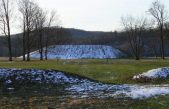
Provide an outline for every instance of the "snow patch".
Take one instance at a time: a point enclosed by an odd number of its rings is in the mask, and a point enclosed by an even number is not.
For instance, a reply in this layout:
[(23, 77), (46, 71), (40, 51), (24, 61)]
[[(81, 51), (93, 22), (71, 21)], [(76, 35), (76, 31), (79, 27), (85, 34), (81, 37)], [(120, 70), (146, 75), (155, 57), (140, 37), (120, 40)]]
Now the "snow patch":
[(75, 97), (80, 97), (78, 96), (79, 94), (81, 98), (83, 96), (81, 95), (88, 97), (108, 98), (110, 97), (117, 98), (125, 98), (140, 99), (144, 99), (153, 97), (161, 95), (168, 95), (169, 93), (169, 87), (167, 86), (161, 86), (145, 85), (141, 86), (137, 85), (111, 85), (101, 84), (85, 83), (83, 84), (77, 85), (73, 85), (73, 86), (67, 89), (67, 90), (71, 92), (71, 93), (74, 92), (73, 94), (77, 96)]
[(134, 86), (129, 86), (130, 88), (131, 89), (127, 91), (125, 90), (116, 92), (115, 94), (116, 96), (119, 95), (123, 95), (127, 97), (129, 97), (133, 99), (144, 99), (157, 96), (161, 95), (165, 95), (169, 94), (169, 87), (167, 86), (162, 86), (164, 85), (159, 86), (149, 85), (144, 85), (142, 86), (136, 85)]
[(167, 78), (169, 75), (169, 68), (168, 67), (164, 67), (164, 68), (153, 69), (138, 75), (134, 76), (133, 79), (147, 78), (153, 79), (162, 78)]
[(169, 94), (169, 87), (159, 87), (153, 86), (145, 87), (147, 86), (143, 86), (139, 87), (136, 87), (132, 89), (131, 90), (131, 91), (126, 93), (126, 94), (128, 97), (132, 97), (134, 99), (141, 99), (153, 97), (159, 95), (164, 95)]
[(66, 84), (66, 86), (63, 92), (70, 93), (71, 96), (76, 97), (84, 98), (87, 97), (91, 97), (104, 98), (108, 97), (119, 98), (123, 98), (142, 99), (148, 98), (161, 95), (169, 95), (169, 86), (168, 84), (164, 85), (128, 85), (130, 84), (119, 85), (105, 84), (98, 82), (92, 81), (88, 79), (77, 76), (64, 73), (59, 71), (53, 70), (48, 70), (28, 69), (0, 69), (0, 80), (3, 84), (8, 86), (9, 84), (8, 90), (12, 90), (15, 88), (10, 88), (14, 86), (10, 84), (14, 84), (17, 81), (29, 81), (39, 83), (41, 84), (46, 83), (58, 84), (62, 85)]
[[(124, 55), (121, 51), (110, 46), (102, 45), (56, 45), (48, 47), (48, 58), (51, 59), (89, 59), (87, 58), (92, 59), (99, 59), (114, 58), (118, 58)], [(36, 52), (32, 52), (30, 55), (31, 58), (39, 58), (40, 56), (39, 51), (34, 51)]]
[(72, 83), (76, 83), (80, 81), (80, 79), (78, 79), (72, 76), (66, 76), (66, 74), (58, 71), (58, 72), (54, 70), (48, 70), (44, 71), (46, 70), (29, 69), (0, 69), (0, 81), (2, 81), (7, 84), (11, 84), (18, 81), (27, 81), (39, 83), (50, 83), (54, 84), (58, 83), (56, 84)]

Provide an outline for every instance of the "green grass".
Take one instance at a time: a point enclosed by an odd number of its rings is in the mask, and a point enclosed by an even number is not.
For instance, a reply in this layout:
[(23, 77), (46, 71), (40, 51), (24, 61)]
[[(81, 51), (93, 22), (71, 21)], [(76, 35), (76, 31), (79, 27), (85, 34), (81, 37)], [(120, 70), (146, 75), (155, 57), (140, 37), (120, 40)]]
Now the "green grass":
[[(34, 60), (30, 62), (25, 62), (17, 60), (18, 61), (10, 62), (4, 61), (0, 61), (0, 67), (3, 68), (27, 68), (46, 69), (54, 69), (68, 72), (76, 74), (87, 77), (92, 79), (102, 81), (100, 82), (111, 83), (119, 84), (130, 83), (134, 83), (137, 81), (133, 81), (132, 78), (135, 75), (151, 69), (162, 67), (169, 67), (169, 60), (160, 60), (146, 59), (139, 61), (132, 60), (126, 59), (119, 59), (109, 60), (107, 63), (107, 60), (94, 60), (85, 59), (81, 60), (56, 60), (42, 61)], [(169, 83), (169, 80), (161, 81), (161, 80), (157, 82), (164, 83)]]
[[(17, 60), (13, 62), (4, 61), (0, 61), (0, 67), (3, 68), (26, 68), (47, 69), (54, 69), (68, 72), (72, 73), (91, 78), (92, 79), (107, 83), (124, 84), (130, 84), (135, 83), (137, 82), (131, 79), (135, 75), (151, 69), (162, 67), (169, 67), (169, 60), (156, 60), (146, 59), (139, 61), (132, 60), (126, 59), (121, 59), (109, 60), (107, 63), (107, 60), (89, 60), (85, 59), (83, 60), (56, 60), (42, 61), (34, 60), (30, 62), (25, 62)], [(124, 99), (119, 100), (113, 99), (113, 98), (109, 100), (109, 99), (104, 100), (104, 99), (97, 100), (97, 99), (84, 101), (80, 101), (76, 100), (75, 104), (72, 104), (73, 99), (68, 101), (72, 102), (65, 105), (76, 106), (74, 107), (81, 106), (92, 107), (103, 108), (114, 107), (117, 109), (124, 109), (122, 108), (131, 109), (168, 109), (169, 105), (169, 95), (165, 95), (167, 96), (161, 96), (140, 100), (122, 100)], [(55, 105), (61, 102), (56, 100), (58, 100), (58, 98), (53, 98), (47, 99), (46, 95), (45, 98), (38, 98), (34, 97), (35, 101), (33, 106), (46, 106), (46, 102), (52, 106), (57, 106)], [(19, 103), (22, 102), (23, 98), (17, 99), (17, 97), (10, 97), (12, 98), (3, 97), (3, 99), (0, 99), (0, 103), (4, 103), (5, 99), (8, 105), (1, 104), (1, 106), (5, 105), (3, 106), (10, 108), (16, 107), (20, 106)], [(155, 83), (161, 84), (162, 83), (169, 83), (169, 82), (168, 78), (167, 80), (159, 80)], [(86, 104), (83, 103), (85, 102)]]

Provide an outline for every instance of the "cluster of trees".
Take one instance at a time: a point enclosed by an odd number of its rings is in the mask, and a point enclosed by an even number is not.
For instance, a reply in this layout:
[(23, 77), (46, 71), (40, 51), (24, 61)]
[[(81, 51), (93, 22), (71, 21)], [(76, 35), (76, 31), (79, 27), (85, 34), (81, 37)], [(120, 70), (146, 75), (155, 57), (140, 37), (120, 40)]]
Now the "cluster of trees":
[(128, 36), (129, 42), (131, 49), (132, 53), (136, 60), (139, 60), (141, 56), (141, 52), (143, 48), (144, 50), (144, 41), (142, 37), (144, 36), (144, 33), (148, 31), (153, 33), (156, 32), (156, 34), (159, 34), (160, 42), (161, 43), (156, 43), (154, 42), (152, 47), (154, 50), (155, 53), (155, 44), (160, 46), (160, 50), (161, 58), (164, 59), (165, 59), (165, 47), (164, 38), (168, 36), (169, 36), (169, 24), (168, 19), (167, 10), (164, 4), (163, 4), (158, 0), (156, 0), (156, 1), (152, 3), (152, 5), (148, 11), (149, 15), (151, 15), (153, 19), (150, 20), (152, 21), (148, 21), (147, 18), (142, 18), (144, 17), (138, 18), (136, 18), (132, 16), (122, 17), (122, 22), (124, 26), (126, 32)]
[[(13, 57), (12, 53), (11, 36), (11, 28), (12, 28), (11, 24), (14, 20), (13, 21), (14, 15), (14, 8), (18, 7), (17, 8), (17, 9), (20, 21), (19, 23), (21, 26), (23, 34), (22, 35), (22, 42), (23, 60), (26, 61), (30, 61), (30, 54), (32, 46), (36, 44), (38, 46), (40, 55), (40, 60), (43, 60), (44, 58), (47, 60), (47, 56), (49, 43), (50, 38), (48, 37), (51, 33), (53, 28), (57, 29), (60, 31), (63, 29), (59, 26), (58, 17), (56, 14), (56, 11), (52, 10), (53, 11), (48, 11), (44, 10), (40, 7), (36, 1), (32, 0), (0, 0), (0, 27), (1, 31), (6, 38), (7, 38), (9, 55), (9, 61), (12, 61), (12, 57)], [(43, 53), (45, 53), (45, 57), (44, 57)], [(33, 41), (34, 39), (34, 43)], [(45, 50), (44, 48), (45, 46)]]
[[(169, 36), (169, 23), (168, 19), (167, 10), (164, 4), (157, 0), (151, 4), (153, 5), (148, 9), (148, 13), (152, 16), (152, 20), (147, 20), (147, 18), (141, 17), (140, 18), (131, 16), (122, 17), (122, 22), (124, 26), (124, 31), (119, 34), (118, 32), (102, 33), (92, 33), (90, 37), (79, 37), (81, 38), (75, 37), (73, 41), (70, 37), (66, 37), (71, 35), (71, 33), (67, 32), (66, 29), (59, 27), (59, 20), (57, 14), (56, 16), (56, 11), (52, 10), (53, 11), (47, 11), (41, 8), (36, 1), (32, 0), (0, 0), (0, 29), (4, 36), (6, 37), (8, 44), (9, 61), (12, 61), (13, 54), (12, 47), (12, 41), (11, 43), (12, 38), (11, 31), (12, 25), (11, 23), (15, 20), (14, 13), (17, 10), (19, 19), (19, 23), (22, 31), (22, 37), (17, 41), (14, 42), (20, 46), (21, 46), (23, 59), (25, 61), (30, 61), (30, 53), (34, 50), (38, 49), (40, 54), (40, 60), (48, 59), (48, 46), (56, 43), (59, 44), (65, 44), (65, 42), (76, 44), (106, 44), (114, 41), (116, 44), (116, 39), (124, 38), (123, 36), (127, 34), (128, 36), (128, 43), (130, 46), (130, 50), (135, 59), (139, 60), (145, 48), (145, 39), (144, 41), (146, 35), (159, 36), (159, 40), (157, 42), (155, 37), (149, 44), (153, 51), (156, 57), (158, 54), (158, 49), (160, 49), (160, 54), (162, 59), (165, 59), (165, 38)], [(13, 7), (18, 7), (15, 11)], [(56, 37), (50, 37), (52, 36), (58, 36)], [(65, 37), (63, 36), (68, 35)]]

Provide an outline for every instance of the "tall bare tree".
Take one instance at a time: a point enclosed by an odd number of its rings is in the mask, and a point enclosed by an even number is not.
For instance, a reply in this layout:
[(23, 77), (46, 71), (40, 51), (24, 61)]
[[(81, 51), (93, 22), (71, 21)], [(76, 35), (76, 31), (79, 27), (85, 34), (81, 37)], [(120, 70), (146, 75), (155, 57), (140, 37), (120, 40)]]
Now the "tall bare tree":
[(35, 16), (36, 16), (35, 21), (35, 28), (36, 30), (35, 31), (37, 36), (39, 36), (38, 39), (38, 44), (40, 56), (40, 60), (43, 60), (43, 49), (44, 43), (43, 45), (44, 39), (43, 34), (44, 36), (44, 31), (46, 20), (46, 14), (43, 10), (42, 8), (38, 7), (37, 10), (37, 12)]
[(59, 23), (58, 22), (58, 16), (56, 15), (56, 11), (52, 10), (50, 13), (48, 20), (47, 29), (47, 34), (45, 42), (45, 60), (48, 60), (48, 53), (49, 39), (49, 35), (51, 34), (52, 30), (51, 26), (52, 27), (53, 26), (58, 27)]
[(161, 45), (161, 55), (162, 59), (165, 59), (165, 52), (164, 37), (164, 24), (167, 20), (168, 17), (167, 12), (167, 11), (164, 4), (162, 4), (159, 0), (155, 0), (157, 1), (153, 2), (151, 8), (149, 9), (149, 13), (153, 16), (157, 23), (157, 25), (160, 31), (160, 35)]
[[(22, 27), (22, 33), (23, 31), (22, 36), (23, 34), (22, 39), (22, 53), (23, 61), (26, 61), (26, 55), (25, 57), (26, 51), (26, 23), (25, 25), (26, 21), (25, 16), (22, 9), (19, 7), (20, 9), (19, 10), (22, 14), (21, 21), (22, 19), (21, 29)], [(19, 3), (19, 5), (20, 5), (20, 4)]]
[(26, 40), (26, 47), (27, 61), (30, 61), (30, 54), (31, 48), (30, 44), (31, 46), (30, 35), (33, 30), (34, 30), (35, 26), (34, 27), (35, 16), (37, 12), (35, 11), (37, 11), (37, 7), (38, 7), (36, 3), (32, 0), (20, 0), (19, 3), (19, 9), (23, 17), (23, 23), (24, 27), (23, 25), (24, 29), (25, 39), (23, 39), (23, 44), (24, 42), (25, 44), (24, 40)]
[(9, 61), (12, 61), (12, 53), (11, 38), (11, 24), (10, 26), (11, 21), (12, 9), (13, 1), (11, 0), (0, 0), (0, 20), (1, 28), (3, 32), (3, 34), (7, 37), (8, 41), (9, 58)]
[(141, 52), (142, 47), (143, 49), (143, 43), (142, 36), (145, 30), (147, 24), (146, 23), (146, 19), (144, 18), (135, 18), (131, 16), (127, 16), (126, 18), (122, 17), (122, 21), (124, 28), (128, 35), (129, 42), (131, 49), (132, 53), (134, 56), (136, 60), (140, 60)]

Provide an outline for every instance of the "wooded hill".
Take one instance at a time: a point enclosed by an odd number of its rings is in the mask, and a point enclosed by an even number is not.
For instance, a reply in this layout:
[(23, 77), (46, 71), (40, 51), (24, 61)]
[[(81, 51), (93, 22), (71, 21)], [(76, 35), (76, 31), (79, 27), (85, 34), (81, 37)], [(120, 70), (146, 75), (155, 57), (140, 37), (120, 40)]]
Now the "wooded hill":
[[(49, 45), (68, 45), (72, 44), (83, 45), (110, 45), (114, 47), (119, 49), (125, 53), (130, 57), (132, 56), (131, 49), (130, 44), (129, 46), (128, 36), (126, 32), (116, 32), (118, 31), (112, 32), (90, 31), (81, 30), (77, 29), (67, 28), (54, 28), (54, 26), (51, 30), (50, 35), (46, 36), (45, 34), (46, 34), (44, 31), (44, 37), (49, 37)], [(156, 56), (160, 56), (160, 40), (158, 36), (158, 31), (153, 31), (155, 32), (149, 31), (145, 31), (142, 37), (142, 45), (143, 43), (142, 52), (142, 56), (148, 56), (152, 57)], [(13, 57), (17, 57), (22, 55), (22, 33), (20, 34), (16, 34), (11, 36), (12, 40), (12, 49)], [(2, 57), (6, 57), (8, 56), (8, 52), (7, 43), (6, 37), (2, 36), (0, 38), (0, 56)], [(36, 34), (32, 34), (31, 37), (31, 51), (34, 51), (39, 49)], [(165, 39), (165, 50), (166, 56), (169, 56), (169, 37), (166, 36)]]

